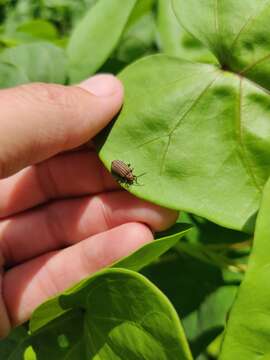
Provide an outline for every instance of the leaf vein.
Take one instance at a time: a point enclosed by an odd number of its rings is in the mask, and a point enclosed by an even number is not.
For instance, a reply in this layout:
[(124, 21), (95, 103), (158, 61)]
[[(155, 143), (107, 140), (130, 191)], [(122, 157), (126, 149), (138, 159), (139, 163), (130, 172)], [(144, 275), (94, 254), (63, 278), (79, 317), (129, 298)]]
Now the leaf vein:
[[(180, 124), (188, 115), (198, 103), (202, 97), (203, 97), (220, 75), (218, 75), (207, 85), (193, 102), (187, 111), (181, 117), (173, 128), (168, 135), (168, 142), (165, 148), (165, 150), (162, 157), (160, 168), (160, 175), (162, 175), (164, 168), (167, 155), (169, 151), (169, 149), (171, 142), (172, 137), (175, 131), (176, 131)], [(181, 111), (181, 110), (182, 109), (178, 110)]]
[(240, 75), (244, 75), (245, 74), (257, 65), (269, 59), (270, 57), (270, 53), (269, 53), (263, 57), (256, 60), (254, 62), (250, 64), (240, 72)]
[(250, 15), (246, 22), (243, 25), (240, 29), (240, 30), (235, 37), (231, 44), (230, 49), (230, 53), (236, 45), (240, 37), (248, 27), (250, 27), (253, 22), (258, 19), (258, 18), (265, 10), (269, 2), (269, 0), (266, 0), (265, 4), (260, 8), (258, 12), (257, 11), (254, 15)]

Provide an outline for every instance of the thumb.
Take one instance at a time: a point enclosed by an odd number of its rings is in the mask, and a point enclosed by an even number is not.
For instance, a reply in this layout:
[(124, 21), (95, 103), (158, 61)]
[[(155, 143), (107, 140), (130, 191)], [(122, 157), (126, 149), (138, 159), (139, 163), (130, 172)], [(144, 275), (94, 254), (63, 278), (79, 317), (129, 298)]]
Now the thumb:
[(0, 124), (0, 178), (9, 176), (27, 166), (44, 160), (60, 152), (80, 146), (98, 133), (117, 113), (120, 109), (123, 101), (123, 89), (120, 81), (113, 76), (104, 74), (95, 76), (76, 86), (67, 86), (36, 83), (0, 91), (0, 105), (2, 117)]

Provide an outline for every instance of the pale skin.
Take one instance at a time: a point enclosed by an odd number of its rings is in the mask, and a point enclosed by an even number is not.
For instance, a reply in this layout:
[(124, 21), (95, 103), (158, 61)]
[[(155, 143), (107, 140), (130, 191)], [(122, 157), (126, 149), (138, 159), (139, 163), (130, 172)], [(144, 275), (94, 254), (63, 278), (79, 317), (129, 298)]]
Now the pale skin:
[(79, 148), (106, 126), (121, 108), (123, 100), (123, 88), (119, 80), (110, 75), (98, 75), (76, 86), (68, 86), (33, 84), (0, 91), (0, 107), (1, 111), (0, 128), (0, 267), (0, 338), (5, 337), (11, 329), (29, 319), (34, 309), (45, 300), (71, 286), (76, 282), (127, 255), (153, 239), (153, 231), (164, 230), (174, 223), (177, 217), (177, 213), (137, 199), (121, 188), (103, 166), (94, 151), (85, 147)]

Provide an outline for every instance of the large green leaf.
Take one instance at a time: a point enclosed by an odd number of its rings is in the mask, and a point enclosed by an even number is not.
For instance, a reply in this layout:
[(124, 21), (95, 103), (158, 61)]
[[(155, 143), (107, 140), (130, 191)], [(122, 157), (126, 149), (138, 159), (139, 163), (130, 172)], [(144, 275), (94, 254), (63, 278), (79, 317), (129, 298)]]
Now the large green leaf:
[(217, 61), (213, 55), (202, 43), (192, 36), (185, 31), (179, 23), (173, 11), (171, 1), (167, 0), (158, 0), (158, 17), (157, 22), (159, 38), (160, 48), (165, 54), (199, 62), (216, 63)]
[(117, 44), (126, 25), (130, 15), (136, 3), (136, 0), (109, 0), (100, 0), (97, 4), (90, 9), (88, 13), (75, 29), (70, 39), (68, 48), (69, 66), (69, 73), (71, 82), (77, 82), (95, 73), (105, 62)]
[(260, 211), (257, 219), (254, 244), (247, 273), (239, 291), (237, 298), (230, 315), (220, 359), (225, 360), (237, 359), (238, 360), (248, 360), (262, 359), (266, 359), (270, 352), (270, 344), (269, 340), (270, 328), (270, 285), (269, 281), (270, 273), (270, 269), (269, 265), (270, 261), (270, 224), (269, 220), (270, 206), (270, 180), (266, 185)]
[(131, 164), (135, 175), (146, 174), (140, 178), (140, 186), (130, 186), (129, 190), (138, 196), (166, 207), (192, 212), (229, 228), (250, 230), (253, 225), (253, 218), (258, 208), (263, 186), (270, 173), (270, 97), (268, 93), (248, 80), (210, 65), (189, 63), (182, 60), (161, 55), (155, 55), (136, 62), (125, 69), (120, 76), (126, 88), (125, 103), (122, 111), (109, 134), (100, 152), (100, 157), (109, 169), (113, 160), (119, 159)]
[(7, 49), (0, 54), (0, 61), (11, 64), (17, 67), (20, 71), (24, 73), (29, 82), (41, 81), (43, 82), (64, 84), (66, 80), (66, 63), (65, 52), (60, 48), (52, 44), (45, 42), (39, 42), (35, 43), (20, 45), (16, 47)]
[(78, 284), (58, 297), (59, 304), (66, 312), (54, 320), (38, 330), (33, 331), (33, 320), (30, 328), (33, 332), (31, 342), (39, 360), (44, 360), (49, 358), (62, 359), (98, 359), (102, 360), (113, 359), (118, 360), (123, 359), (172, 360), (176, 359), (187, 360), (192, 359), (186, 339), (177, 314), (168, 300), (160, 291), (143, 276), (129, 270), (115, 268), (105, 270)]
[(192, 33), (199, 40), (209, 47), (219, 60), (222, 66), (251, 79), (270, 90), (270, 24), (269, 20), (270, 14), (270, 4), (268, 0), (204, 0), (200, 1), (194, 0), (172, 0), (177, 16), (186, 29)]

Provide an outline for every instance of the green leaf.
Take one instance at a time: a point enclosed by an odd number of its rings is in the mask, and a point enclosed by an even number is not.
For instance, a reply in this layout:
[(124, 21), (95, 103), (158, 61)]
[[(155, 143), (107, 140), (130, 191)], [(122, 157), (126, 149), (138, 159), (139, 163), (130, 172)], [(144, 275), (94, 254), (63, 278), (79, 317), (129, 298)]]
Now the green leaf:
[(49, 323), (45, 326), (41, 328), (38, 332), (34, 332), (31, 338), (31, 344), (36, 354), (38, 360), (58, 359), (81, 360), (90, 358), (86, 356), (85, 345), (85, 336), (84, 332), (86, 331), (84, 322), (85, 322), (83, 309), (72, 309)]
[(157, 23), (159, 32), (159, 40), (161, 49), (166, 55), (175, 56), (189, 60), (201, 62), (212, 63), (217, 63), (217, 60), (205, 46), (195, 38), (186, 32), (180, 25), (173, 11), (171, 1), (165, 0), (159, 0), (158, 5), (158, 19)]
[(20, 68), (12, 64), (3, 62), (0, 62), (0, 88), (7, 88), (22, 84), (29, 82), (29, 80), (23, 69)]
[(24, 23), (18, 26), (16, 30), (16, 33), (21, 33), (29, 35), (30, 37), (35, 39), (50, 40), (55, 40), (59, 35), (56, 27), (51, 23), (47, 21), (40, 19), (35, 19), (37, 20), (32, 20)]
[(75, 29), (72, 35), (67, 49), (69, 60), (69, 73), (71, 82), (77, 82), (95, 73), (105, 62), (116, 46), (128, 21), (130, 15), (136, 3), (136, 0), (109, 0), (100, 0), (97, 4), (90, 9), (88, 13)]
[(238, 287), (238, 283), (225, 280), (222, 271), (215, 267), (201, 261), (182, 254), (166, 255), (158, 263), (154, 263), (143, 270), (143, 274), (153, 282), (170, 300), (181, 317), (182, 323), (192, 351), (194, 358), (196, 358), (205, 351), (207, 347), (224, 329), (226, 318), (235, 297)]
[(252, 237), (248, 234), (219, 226), (205, 219), (182, 212), (180, 220), (193, 225), (193, 228), (185, 235), (185, 239), (177, 244), (175, 248), (180, 252), (182, 252), (218, 267), (221, 269), (227, 269), (234, 273), (234, 275), (241, 278), (247, 267), (247, 257), (249, 256), (252, 243)]
[(100, 151), (100, 157), (109, 170), (113, 160), (118, 159), (131, 164), (135, 175), (145, 174), (140, 179), (141, 186), (130, 186), (128, 190), (143, 199), (169, 208), (187, 211), (206, 218), (223, 226), (238, 230), (252, 231), (255, 216), (259, 206), (263, 186), (269, 175), (270, 163), (270, 97), (268, 93), (251, 82), (231, 73), (225, 72), (211, 65), (190, 63), (182, 60), (161, 55), (155, 55), (136, 62), (125, 69), (119, 76), (125, 86), (125, 104), (113, 127), (106, 138), (103, 146)]
[(197, 244), (202, 244), (211, 246), (214, 248), (222, 248), (226, 246), (230, 248), (234, 248), (234, 244), (240, 247), (240, 244), (247, 245), (247, 242), (252, 240), (250, 234), (245, 233), (222, 227), (203, 218), (182, 212), (181, 211), (179, 222), (188, 223), (192, 225), (192, 229), (184, 236), (189, 240), (190, 243)]
[(16, 328), (12, 331), (8, 337), (3, 340), (0, 341), (0, 358), (4, 360), (20, 360), (24, 359), (23, 354), (24, 356), (25, 351), (29, 345), (28, 340), (29, 342), (29, 336), (25, 327), (21, 326), (17, 328)]
[(152, 13), (149, 13), (142, 17), (125, 31), (122, 36), (121, 41), (114, 54), (113, 55), (118, 59), (127, 63), (131, 62), (137, 59), (142, 56), (149, 55), (154, 52), (154, 46), (156, 31), (154, 17)]
[(62, 359), (98, 359), (103, 360), (112, 359), (141, 359), (154, 360), (159, 359), (163, 360), (174, 359), (190, 360), (192, 359), (186, 339), (178, 317), (168, 300), (160, 291), (143, 276), (129, 270), (115, 268), (105, 270), (83, 281), (58, 297), (59, 304), (66, 312), (59, 317), (33, 333), (33, 319), (30, 326), (32, 330), (32, 345), (37, 354), (39, 359), (44, 360), (49, 358)]
[(143, 17), (152, 12), (153, 8), (154, 5), (156, 0), (137, 0), (133, 11), (132, 12), (127, 24), (127, 31), (131, 27)]
[(215, 55), (219, 60), (223, 67), (253, 80), (270, 90), (270, 84), (269, 80), (270, 74), (270, 24), (269, 20), (270, 12), (270, 3), (266, 0), (228, 0), (224, 1), (212, 0), (196, 1), (198, 0), (172, 0), (177, 15), (183, 26), (208, 47)]
[(35, 43), (20, 45), (13, 48), (7, 49), (0, 54), (0, 61), (12, 64), (18, 68), (22, 72), (28, 80), (28, 82), (33, 82), (38, 81), (50, 83), (57, 83), (64, 84), (66, 80), (66, 64), (65, 53), (62, 48), (57, 47), (52, 44), (44, 42)]
[(269, 180), (265, 188), (262, 202), (256, 225), (255, 238), (251, 257), (249, 263), (248, 271), (240, 288), (237, 298), (230, 315), (220, 358), (222, 360), (232, 359), (243, 360), (250, 359), (248, 360), (262, 359), (270, 353), (270, 344), (269, 340), (270, 328), (270, 287), (269, 283), (270, 269), (269, 265), (270, 259), (270, 226), (269, 222), (270, 204), (270, 182)]

